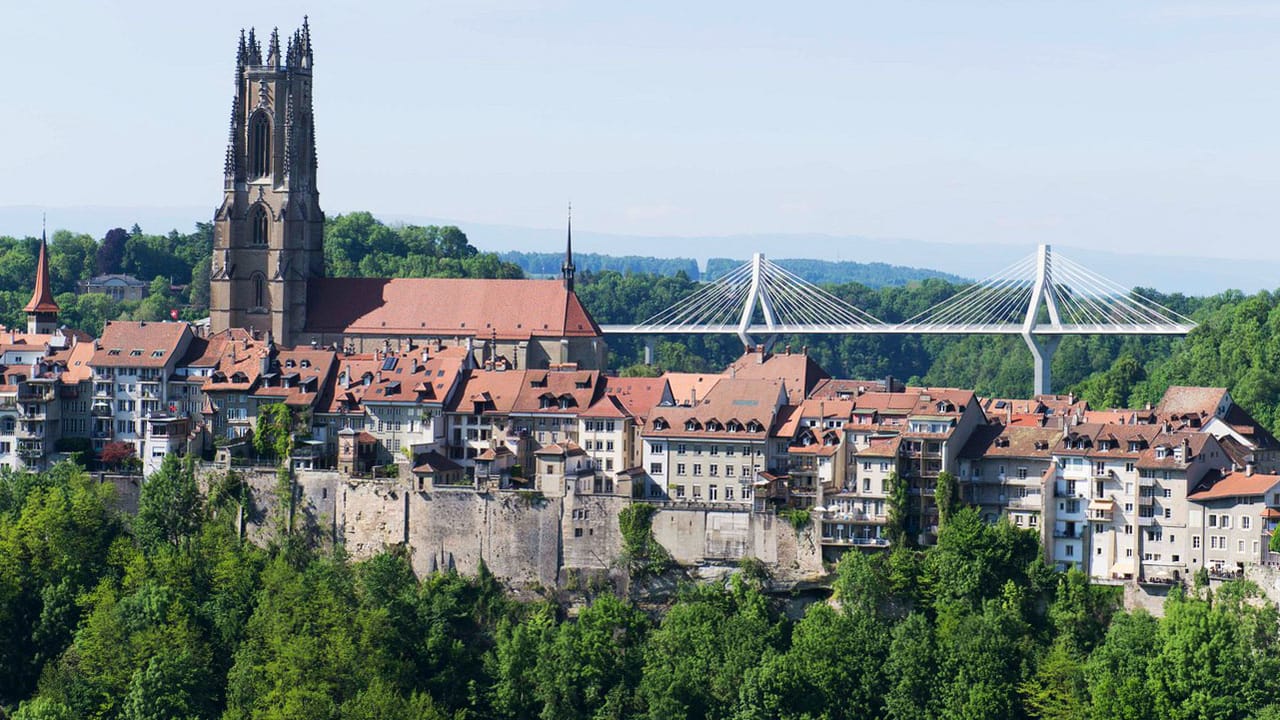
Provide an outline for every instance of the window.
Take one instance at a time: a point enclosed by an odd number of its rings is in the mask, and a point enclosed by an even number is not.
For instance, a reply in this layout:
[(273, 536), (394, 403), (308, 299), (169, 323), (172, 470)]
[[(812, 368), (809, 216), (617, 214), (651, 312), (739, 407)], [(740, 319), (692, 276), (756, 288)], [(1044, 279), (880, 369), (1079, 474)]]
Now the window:
[(1199, 549), (1201, 546), (1201, 538), (1198, 536), (1192, 536), (1192, 549)]
[(1170, 519), (1171, 517), (1171, 508), (1170, 508), (1165, 507), (1163, 511), (1163, 515), (1165, 519)]
[[(726, 465), (725, 468), (725, 473), (724, 473), (726, 477), (734, 477), (734, 466), (730, 465)], [(729, 499), (728, 497), (725, 499)]]
[(676, 475), (686, 475), (686, 465), (683, 463), (678, 463), (676, 467)]
[(1065, 548), (1065, 555), (1068, 557), (1074, 557), (1074, 545), (1067, 545)]
[(1229, 515), (1223, 514), (1220, 521), (1220, 527), (1227, 529), (1231, 527), (1231, 519)]
[(256, 179), (267, 177), (271, 171), (271, 129), (270, 122), (265, 112), (259, 111), (254, 113), (249, 125), (249, 163), (250, 179)]
[(1242, 515), (1239, 519), (1239, 525), (1241, 529), (1248, 530), (1251, 528), (1251, 518), (1247, 515)]
[(1133, 549), (1128, 547), (1125, 551), (1125, 557), (1128, 558), (1132, 558), (1133, 556)]
[(702, 464), (693, 464), (693, 476), (702, 476)]
[(676, 498), (685, 498), (685, 485), (676, 485)]
[(711, 464), (709, 467), (709, 475), (713, 477), (718, 476), (719, 466), (715, 464)]
[[(681, 455), (686, 454), (686, 445), (682, 443), (677, 445), (676, 453)], [(660, 450), (655, 447), (655, 451), (660, 451)]]
[(1238, 540), (1237, 552), (1241, 553), (1245, 552), (1245, 540)]
[(734, 501), (734, 488), (731, 486), (726, 486), (724, 489), (726, 501)]
[(1133, 535), (1133, 526), (1128, 524), (1124, 525), (1124, 531), (1126, 535)]
[(269, 219), (268, 214), (265, 208), (262, 204), (256, 204), (250, 212), (250, 243), (252, 246), (263, 247), (268, 244), (269, 236)]
[(659, 475), (663, 473), (663, 464), (659, 462), (655, 462), (650, 464), (650, 473), (653, 474)]
[(718, 494), (718, 486), (714, 485), (710, 485), (708, 488), (708, 500), (713, 501), (717, 500)]
[(1169, 488), (1164, 488), (1162, 492), (1164, 498), (1172, 498), (1172, 490)]
[(252, 308), (268, 308), (268, 298), (265, 277), (260, 273), (256, 273), (252, 276), (253, 290), (253, 297)]
[(1208, 527), (1217, 527), (1217, 515), (1213, 514), (1208, 514)]
[(871, 469), (872, 463), (869, 461), (864, 461), (862, 465), (863, 472), (864, 471), (870, 471)]

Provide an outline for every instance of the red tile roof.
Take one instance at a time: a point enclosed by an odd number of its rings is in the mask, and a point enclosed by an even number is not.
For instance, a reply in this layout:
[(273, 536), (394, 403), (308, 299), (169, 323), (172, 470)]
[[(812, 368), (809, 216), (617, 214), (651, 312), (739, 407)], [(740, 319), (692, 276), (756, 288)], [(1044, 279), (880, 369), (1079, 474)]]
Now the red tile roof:
[(308, 282), (308, 332), (416, 336), (495, 336), (500, 340), (526, 340), (536, 337), (599, 337), (600, 330), (573, 292), (568, 292), (558, 280), (400, 278), (392, 279), (360, 278), (322, 278)]
[(108, 321), (105, 327), (92, 360), (92, 365), (98, 367), (125, 367), (162, 368), (168, 363), (176, 360), (175, 356), (183, 347), (184, 340), (192, 335), (186, 322), (152, 322)]
[(31, 298), (24, 308), (26, 313), (57, 313), (60, 309), (54, 298), (49, 273), (47, 257), (47, 243), (42, 236), (37, 264), (34, 290)]
[(729, 365), (725, 373), (731, 377), (750, 379), (777, 379), (785, 381), (788, 391), (788, 401), (793, 404), (801, 403), (821, 381), (829, 379), (830, 375), (804, 352), (764, 353), (749, 351)]
[(1255, 473), (1251, 475), (1240, 472), (1227, 472), (1210, 488), (1196, 492), (1188, 496), (1189, 500), (1200, 501), (1232, 497), (1257, 496), (1264, 495), (1272, 491), (1280, 482), (1280, 475)]

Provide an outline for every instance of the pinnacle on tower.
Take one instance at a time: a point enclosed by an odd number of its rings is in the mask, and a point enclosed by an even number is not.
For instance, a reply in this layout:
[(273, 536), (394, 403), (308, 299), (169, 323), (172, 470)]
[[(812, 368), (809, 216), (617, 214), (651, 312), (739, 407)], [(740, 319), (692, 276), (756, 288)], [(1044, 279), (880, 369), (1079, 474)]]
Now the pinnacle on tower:
[(574, 290), (574, 282), (575, 268), (572, 255), (572, 207), (570, 202), (568, 214), (566, 246), (566, 251), (564, 260), (562, 264), (562, 281), (565, 289), (571, 292)]
[(278, 28), (273, 28), (270, 39), (269, 44), (267, 62), (268, 65), (278, 68), (281, 60)]
[(54, 321), (56, 314), (61, 310), (54, 299), (48, 266), (46, 233), (42, 227), (42, 234), (37, 264), (34, 290), (31, 299), (23, 309), (28, 315), (29, 332), (38, 332), (37, 325), (43, 326), (48, 322)]

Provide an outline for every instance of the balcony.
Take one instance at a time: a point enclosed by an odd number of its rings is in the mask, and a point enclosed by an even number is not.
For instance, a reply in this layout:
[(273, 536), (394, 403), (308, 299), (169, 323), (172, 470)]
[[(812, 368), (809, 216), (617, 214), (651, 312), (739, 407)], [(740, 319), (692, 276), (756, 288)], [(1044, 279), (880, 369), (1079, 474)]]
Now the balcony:
[(1083, 528), (1068, 529), (1061, 529), (1055, 528), (1053, 535), (1055, 539), (1082, 539), (1084, 535), (1084, 531)]
[(1031, 495), (1023, 497), (1015, 497), (1008, 500), (1006, 506), (1012, 509), (1033, 510), (1039, 510), (1043, 508), (1043, 497), (1040, 495)]
[(819, 542), (824, 545), (843, 547), (888, 547), (889, 543), (889, 539), (877, 537), (860, 535), (835, 535), (831, 536), (823, 536)]
[(45, 436), (43, 424), (33, 427), (19, 425), (16, 432), (16, 437), (20, 440), (25, 439), (42, 440)]
[(18, 393), (17, 398), (19, 402), (50, 402), (54, 397), (52, 387), (42, 385), (38, 386), (22, 385)]

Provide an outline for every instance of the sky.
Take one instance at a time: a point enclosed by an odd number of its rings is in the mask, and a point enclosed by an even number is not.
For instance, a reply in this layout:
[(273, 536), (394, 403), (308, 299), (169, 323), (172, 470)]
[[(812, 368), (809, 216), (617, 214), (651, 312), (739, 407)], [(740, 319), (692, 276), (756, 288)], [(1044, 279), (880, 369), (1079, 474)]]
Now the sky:
[[(933, 243), (1056, 244), (1133, 253), (1280, 260), (1280, 3), (1072, 1), (722, 2), (421, 1), (353, 2), (5, 2), (0, 11), (0, 52), (6, 98), (0, 118), (0, 206), (47, 207), (55, 226), (58, 207), (195, 208), (209, 217), (220, 198), (237, 39), (242, 26), (288, 34), (309, 14), (315, 53), (315, 97), (321, 202), (329, 215), (352, 210), (534, 228), (560, 228), (572, 200), (575, 228), (613, 235), (689, 237), (788, 233), (920, 240)], [(821, 257), (832, 251), (818, 244), (794, 254)]]

